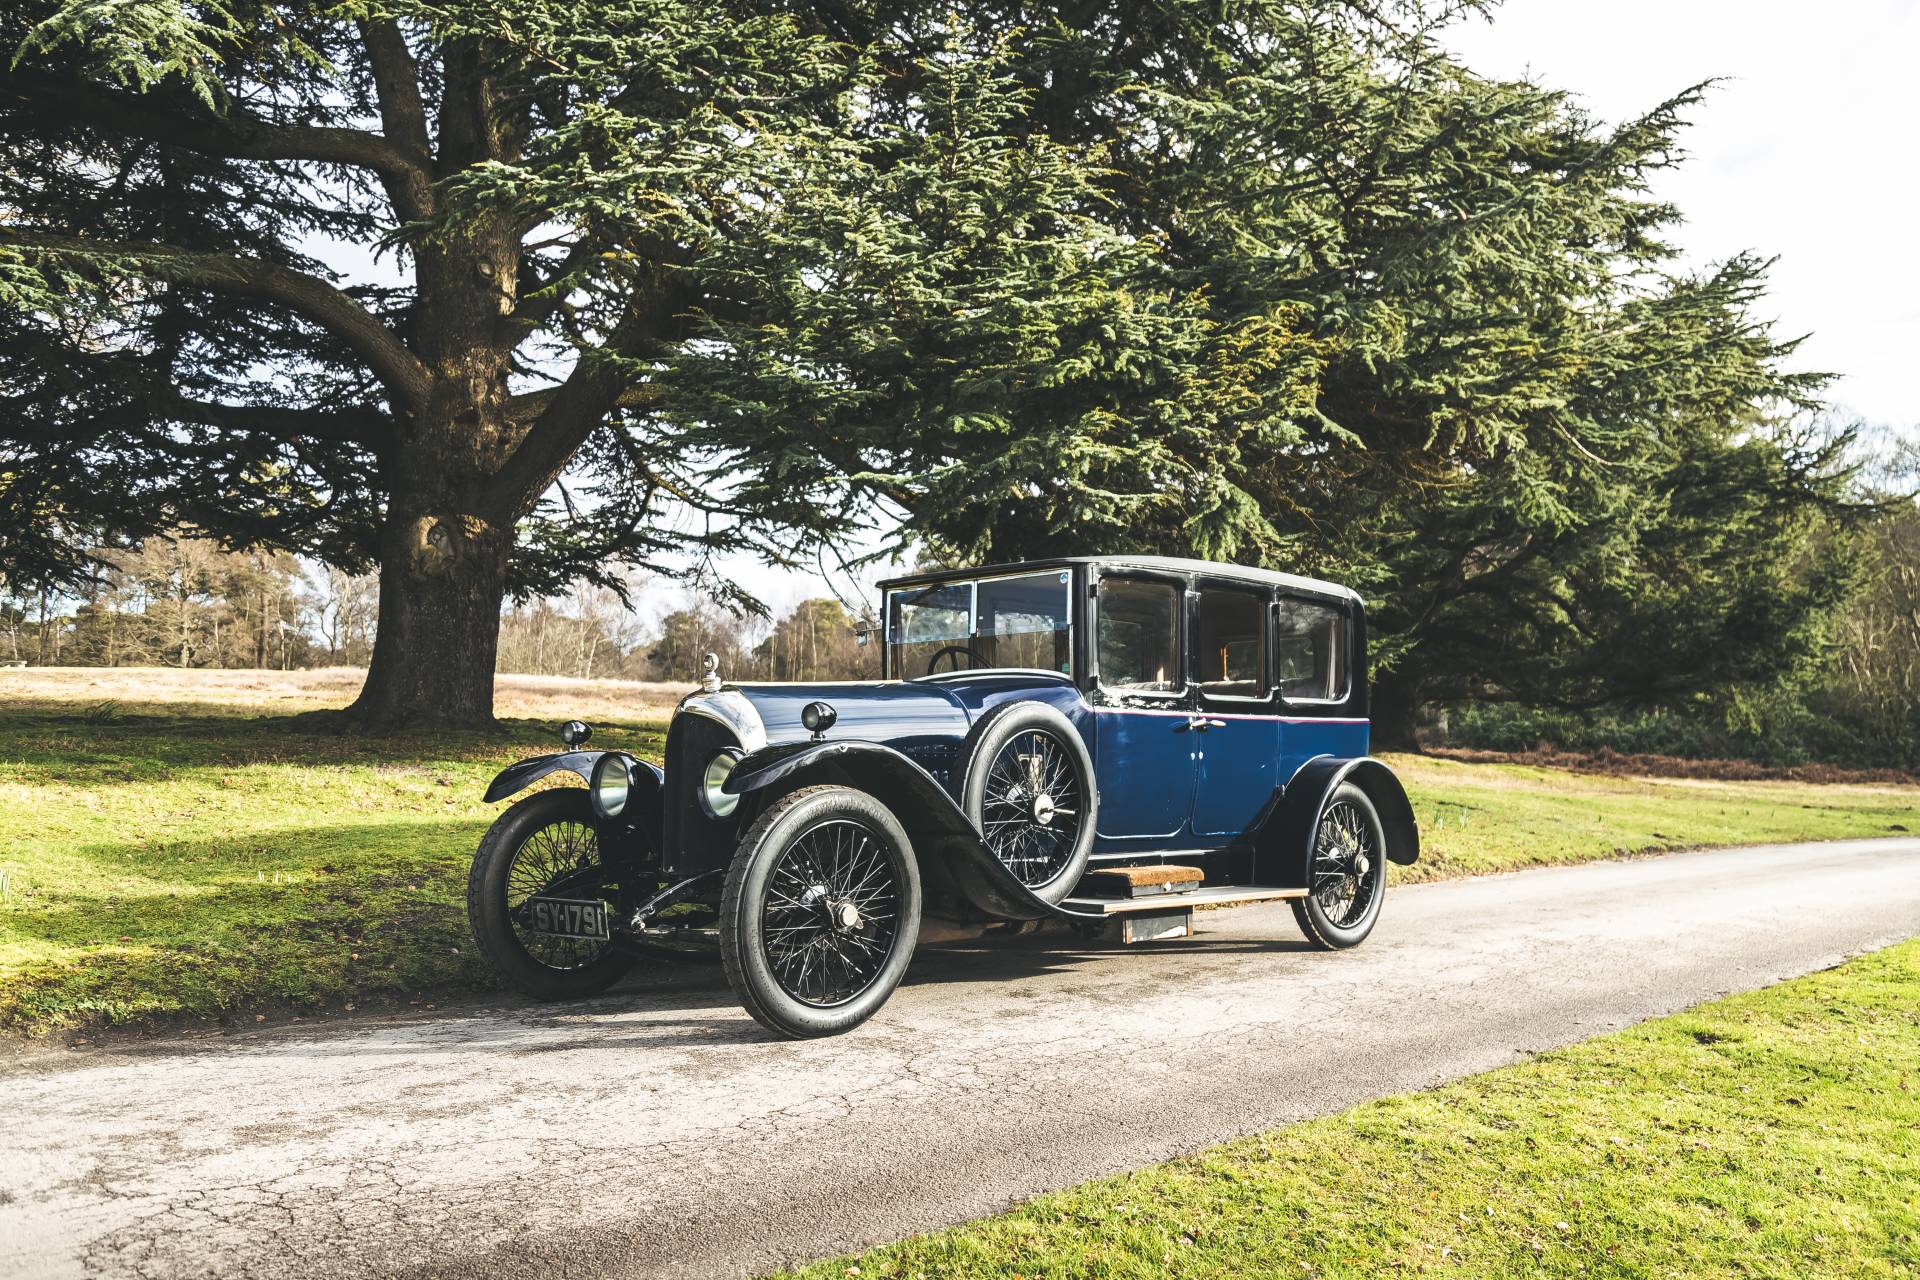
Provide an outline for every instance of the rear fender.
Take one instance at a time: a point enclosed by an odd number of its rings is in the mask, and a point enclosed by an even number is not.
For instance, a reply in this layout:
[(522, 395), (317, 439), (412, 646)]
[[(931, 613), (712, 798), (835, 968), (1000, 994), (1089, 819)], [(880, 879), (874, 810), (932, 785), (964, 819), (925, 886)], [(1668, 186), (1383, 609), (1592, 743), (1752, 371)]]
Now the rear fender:
[(1280, 791), (1255, 835), (1254, 844), (1257, 882), (1285, 887), (1308, 888), (1314, 834), (1331, 794), (1342, 782), (1351, 782), (1368, 796), (1382, 822), (1388, 860), (1411, 866), (1419, 856), (1419, 833), (1410, 803), (1401, 782), (1386, 764), (1370, 757), (1348, 758), (1321, 756), (1306, 761)]
[(1023, 921), (1054, 919), (1081, 921), (1105, 919), (1101, 915), (1076, 911), (1046, 903), (1031, 892), (988, 849), (974, 825), (944, 787), (920, 765), (894, 748), (869, 741), (838, 741), (778, 745), (742, 758), (724, 786), (729, 793), (760, 795), (766, 803), (799, 787), (829, 783), (854, 787), (883, 802), (906, 829), (930, 895), (929, 914), (954, 918)]

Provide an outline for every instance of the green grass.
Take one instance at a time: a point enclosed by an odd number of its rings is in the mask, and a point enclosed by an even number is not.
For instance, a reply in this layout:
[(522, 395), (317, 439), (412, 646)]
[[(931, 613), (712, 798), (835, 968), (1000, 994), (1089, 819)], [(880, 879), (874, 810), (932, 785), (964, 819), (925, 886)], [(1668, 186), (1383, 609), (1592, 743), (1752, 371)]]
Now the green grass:
[[(465, 874), (473, 850), (498, 807), (479, 800), (491, 776), (504, 764), (551, 748), (543, 725), (515, 725), (512, 740), (455, 735), (385, 740), (313, 734), (294, 721), (221, 716), (164, 717), (15, 714), (0, 717), (0, 1025), (23, 1029), (212, 1014), (247, 1005), (337, 1006), (343, 1001), (483, 983), (488, 979), (473, 953), (464, 918)], [(601, 731), (601, 742), (657, 753), (661, 736), (656, 726)]]
[(1010, 1213), (802, 1270), (802, 1277), (1080, 1278), (1217, 1277), (1367, 1277), (1420, 1274), (1484, 1277), (1909, 1277), (1920, 1273), (1920, 940), (1790, 983), (1710, 1004), (1429, 1092), (1401, 1095), (1115, 1178), (1039, 1198)]
[(1615, 777), (1529, 766), (1473, 764), (1434, 758), (1386, 755), (1407, 787), (1422, 831), (1423, 851), (1419, 864), (1394, 870), (1402, 881), (1417, 881), (1681, 848), (1920, 833), (1920, 789), (1912, 786)]
[[(313, 1009), (487, 982), (466, 935), (463, 882), (471, 852), (498, 807), (479, 802), (487, 780), (504, 763), (551, 748), (548, 726), (519, 722), (510, 740), (449, 735), (381, 741), (317, 734), (298, 719), (253, 719), (233, 712), (144, 714), (141, 704), (31, 705), (0, 714), (0, 1026), (23, 1030), (189, 1016), (274, 1004)], [(1414, 794), (1428, 853), (1403, 879), (1425, 879), (1660, 847), (1883, 834), (1896, 827), (1920, 829), (1916, 788), (1632, 781), (1525, 768), (1394, 758)], [(602, 726), (595, 743), (658, 755), (661, 725)]]

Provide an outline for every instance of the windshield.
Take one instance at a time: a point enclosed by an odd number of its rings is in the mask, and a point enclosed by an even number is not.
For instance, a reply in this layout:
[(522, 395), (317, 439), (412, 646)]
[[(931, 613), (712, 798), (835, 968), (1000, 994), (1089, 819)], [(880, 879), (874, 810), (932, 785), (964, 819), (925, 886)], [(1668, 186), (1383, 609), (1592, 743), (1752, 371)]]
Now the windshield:
[(897, 678), (910, 678), (940, 672), (991, 669), (1036, 669), (1071, 674), (1070, 571), (1050, 570), (1036, 573), (904, 588), (887, 593), (888, 670)]

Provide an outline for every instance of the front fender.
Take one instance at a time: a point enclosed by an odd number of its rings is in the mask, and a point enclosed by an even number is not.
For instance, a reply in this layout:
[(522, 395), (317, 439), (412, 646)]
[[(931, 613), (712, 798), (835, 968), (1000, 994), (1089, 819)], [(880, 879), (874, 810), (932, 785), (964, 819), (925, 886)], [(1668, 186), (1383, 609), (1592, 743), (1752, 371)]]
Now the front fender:
[(491, 803), (519, 792), (535, 781), (556, 771), (569, 770), (586, 779), (590, 779), (593, 766), (607, 752), (596, 751), (573, 751), (526, 759), (504, 768), (491, 782), (483, 798), (484, 802)]
[(945, 788), (924, 768), (898, 750), (882, 744), (853, 740), (780, 744), (746, 756), (736, 766), (723, 789), (733, 794), (784, 793), (810, 784), (831, 783), (855, 787), (886, 804), (907, 831), (929, 892), (945, 899), (930, 914), (1012, 921), (1055, 919), (1097, 922), (1105, 917), (1050, 904), (1037, 897), (991, 853), (976, 828)]
[(1257, 882), (1295, 888), (1308, 888), (1314, 836), (1331, 793), (1343, 782), (1351, 782), (1365, 792), (1382, 821), (1388, 860), (1407, 866), (1417, 861), (1420, 845), (1416, 820), (1402, 783), (1385, 763), (1370, 757), (1348, 758), (1321, 755), (1306, 761), (1283, 787), (1254, 837)]
[(590, 783), (594, 764), (609, 754), (626, 756), (632, 766), (633, 787), (626, 809), (618, 820), (595, 823), (609, 850), (628, 857), (638, 849), (660, 850), (664, 775), (661, 767), (619, 751), (573, 751), (523, 760), (499, 772), (483, 796), (488, 803), (511, 796), (541, 778), (558, 771), (572, 771)]
[[(484, 802), (493, 802), (516, 793), (540, 778), (561, 770), (569, 770), (590, 782), (594, 765), (606, 754), (628, 754), (608, 751), (574, 751), (523, 760), (502, 770), (491, 782), (483, 798)], [(645, 790), (647, 780), (651, 781), (651, 795), (641, 797), (657, 806), (658, 797), (664, 785), (664, 772), (658, 765), (627, 755), (635, 768), (635, 780)]]

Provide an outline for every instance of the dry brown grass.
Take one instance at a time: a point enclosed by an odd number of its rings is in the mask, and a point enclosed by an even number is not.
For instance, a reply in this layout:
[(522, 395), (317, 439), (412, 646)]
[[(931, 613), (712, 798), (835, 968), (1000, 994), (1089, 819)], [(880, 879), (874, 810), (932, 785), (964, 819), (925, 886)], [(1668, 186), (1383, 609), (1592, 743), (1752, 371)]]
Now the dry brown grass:
[[(163, 714), (283, 715), (346, 707), (358, 693), (366, 672), (359, 668), (328, 668), (292, 671), (229, 669), (46, 667), (0, 670), (0, 702), (20, 709), (69, 710), (111, 703), (120, 712)], [(622, 723), (664, 719), (692, 685), (503, 674), (496, 679), (495, 714), (506, 719), (562, 720), (569, 718)]]

